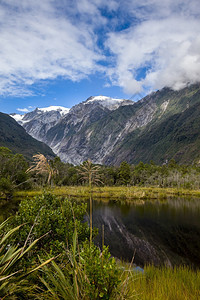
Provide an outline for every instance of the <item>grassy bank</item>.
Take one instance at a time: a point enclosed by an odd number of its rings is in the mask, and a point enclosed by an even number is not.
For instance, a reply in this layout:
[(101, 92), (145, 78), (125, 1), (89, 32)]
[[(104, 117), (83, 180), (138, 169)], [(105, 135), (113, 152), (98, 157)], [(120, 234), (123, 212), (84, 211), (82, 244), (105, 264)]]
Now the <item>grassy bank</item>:
[[(110, 199), (131, 201), (135, 199), (136, 200), (144, 201), (147, 199), (156, 199), (163, 200), (169, 197), (178, 197), (182, 196), (193, 197), (200, 197), (200, 190), (179, 189), (173, 188), (168, 188), (146, 187), (139, 187), (133, 186), (129, 187), (125, 186), (114, 187), (110, 187), (93, 187), (92, 194), (94, 199)], [(64, 187), (56, 187), (48, 188), (49, 191), (55, 195), (60, 196), (78, 197), (83, 198), (88, 198), (90, 194), (89, 187), (83, 186), (68, 186)], [(38, 190), (34, 191), (16, 191), (13, 196), (20, 197), (26, 197), (26, 196), (30, 197), (42, 194), (43, 190)]]
[(136, 299), (145, 300), (193, 300), (200, 299), (200, 271), (193, 271), (187, 267), (178, 267), (173, 269), (164, 267), (162, 268), (158, 268), (151, 266), (149, 266), (144, 268), (144, 273), (139, 272), (133, 275), (132, 281), (129, 288), (131, 288), (135, 290)]

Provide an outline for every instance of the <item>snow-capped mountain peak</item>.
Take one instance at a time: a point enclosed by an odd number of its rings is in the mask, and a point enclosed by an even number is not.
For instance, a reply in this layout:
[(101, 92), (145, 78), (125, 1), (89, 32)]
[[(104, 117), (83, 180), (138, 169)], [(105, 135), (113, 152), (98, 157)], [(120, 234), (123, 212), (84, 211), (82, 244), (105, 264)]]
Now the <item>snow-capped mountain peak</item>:
[(124, 99), (114, 98), (109, 97), (105, 96), (92, 96), (88, 98), (84, 103), (85, 104), (98, 103), (105, 107), (106, 107), (111, 110), (117, 109), (119, 106), (130, 105), (134, 103), (133, 101)]
[(41, 118), (45, 118), (46, 113), (51, 113), (58, 112), (59, 114), (59, 116), (54, 116), (52, 115), (49, 120), (49, 114), (47, 117), (49, 121), (49, 122), (54, 121), (60, 118), (61, 117), (66, 116), (64, 115), (68, 114), (70, 109), (65, 107), (59, 106), (51, 106), (47, 107), (41, 108), (36, 108), (34, 111), (26, 113), (27, 114), (18, 114), (14, 113), (9, 115), (14, 118), (20, 125), (22, 125), (31, 120)]
[(86, 100), (87, 103), (97, 101), (99, 101), (110, 102), (108, 103), (113, 102), (121, 102), (125, 100), (123, 99), (113, 98), (105, 96), (93, 96), (89, 98)]
[(50, 128), (54, 126), (64, 117), (68, 114), (70, 109), (65, 107), (59, 106), (48, 106), (50, 107), (38, 108), (37, 108), (33, 111), (27, 113), (23, 115), (17, 114), (11, 114), (10, 116), (14, 118), (18, 123), (24, 127), (27, 132), (35, 138), (41, 141), (43, 141), (47, 132)]
[(24, 116), (24, 115), (14, 113), (9, 115), (11, 116), (11, 117), (15, 119), (18, 123), (22, 122), (22, 120)]
[[(19, 124), (23, 126), (28, 133), (33, 137), (48, 144), (53, 150), (56, 154), (59, 153), (60, 149), (65, 140), (66, 135), (67, 136), (71, 129), (78, 132), (87, 125), (89, 125), (95, 121), (97, 121), (110, 112), (115, 110), (122, 106), (135, 104), (130, 100), (121, 99), (104, 96), (92, 96), (85, 101), (78, 104), (72, 107), (71, 109), (60, 106), (52, 106), (40, 108), (36, 108), (36, 109), (23, 115), (13, 114), (12, 116)], [(52, 132), (50, 128), (59, 128), (59, 133), (54, 137), (54, 129)], [(65, 155), (61, 155), (61, 159), (65, 159)], [(78, 160), (77, 157), (76, 164)]]
[(59, 111), (61, 115), (62, 116), (68, 113), (70, 109), (65, 107), (59, 106), (48, 106), (50, 107), (41, 108), (37, 108), (38, 111), (46, 112), (55, 111)]

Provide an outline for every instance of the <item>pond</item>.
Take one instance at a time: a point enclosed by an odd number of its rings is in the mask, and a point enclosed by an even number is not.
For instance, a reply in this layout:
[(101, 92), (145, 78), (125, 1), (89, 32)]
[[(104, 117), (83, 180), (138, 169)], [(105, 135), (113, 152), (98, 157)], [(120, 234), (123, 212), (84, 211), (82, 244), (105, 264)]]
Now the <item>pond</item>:
[(99, 228), (99, 234), (95, 241), (100, 247), (102, 244), (102, 224), (104, 228), (104, 244), (109, 245), (110, 253), (114, 256), (130, 262), (134, 256), (134, 263), (141, 266), (145, 264), (152, 263), (157, 266), (163, 264), (168, 266), (172, 266), (182, 264), (186, 264), (195, 267), (200, 267), (200, 199), (186, 200), (188, 199), (168, 199), (166, 202), (148, 201), (142, 204), (124, 204), (112, 201), (108, 202), (103, 202), (93, 201), (93, 222), (94, 226)]
[[(186, 264), (194, 267), (200, 267), (200, 199), (176, 199), (172, 198), (162, 202), (157, 201), (133, 202), (130, 204), (113, 201), (93, 201), (93, 225), (99, 229), (99, 234), (95, 239), (95, 243), (101, 247), (102, 245), (102, 226), (103, 228), (104, 244), (109, 245), (110, 253), (114, 256), (127, 261), (131, 261), (134, 256), (134, 263), (142, 267), (146, 264), (151, 263), (157, 266), (163, 264), (168, 266), (172, 266), (182, 264)], [(0, 222), (16, 211), (18, 202), (13, 200), (8, 202), (1, 199), (0, 204)]]

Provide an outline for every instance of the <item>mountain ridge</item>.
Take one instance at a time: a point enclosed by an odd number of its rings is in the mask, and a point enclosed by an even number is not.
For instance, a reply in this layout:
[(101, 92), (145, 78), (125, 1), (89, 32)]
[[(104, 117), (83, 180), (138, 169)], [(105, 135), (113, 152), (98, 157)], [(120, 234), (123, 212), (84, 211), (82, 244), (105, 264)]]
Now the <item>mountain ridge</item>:
[(46, 156), (53, 158), (55, 155), (52, 151), (47, 145), (40, 141), (36, 140), (27, 133), (24, 128), (20, 125), (12, 118), (8, 115), (0, 112), (0, 146), (9, 148), (13, 153), (19, 153), (24, 155), (27, 159), (31, 160), (33, 155), (37, 153), (41, 153), (45, 155)]
[[(188, 162), (184, 153), (189, 151), (184, 150), (182, 154), (178, 153), (179, 145), (177, 141), (172, 143), (172, 136), (176, 134), (177, 130), (176, 126), (184, 127), (182, 116), (186, 117), (186, 122), (189, 127), (194, 120), (190, 117), (190, 113), (194, 118), (199, 119), (192, 112), (192, 107), (196, 107), (196, 110), (200, 112), (200, 84), (195, 84), (178, 91), (174, 91), (169, 88), (163, 88), (162, 90), (151, 93), (137, 102), (121, 99), (112, 99), (117, 100), (114, 106), (110, 105), (110, 110), (104, 100), (108, 101), (113, 98), (102, 96), (90, 97), (86, 100), (72, 107), (66, 115), (58, 118), (56, 122), (49, 125), (44, 124), (36, 131), (39, 132), (45, 127), (41, 140), (49, 145), (54, 151), (63, 161), (78, 164), (89, 158), (95, 163), (106, 164), (120, 164), (124, 159), (133, 164), (142, 159), (147, 162), (153, 160), (159, 163), (164, 163), (166, 159), (176, 158), (179, 162)], [(25, 123), (24, 127), (30, 134), (33, 124), (29, 123)], [(170, 123), (172, 134), (170, 137), (166, 131)], [(170, 147), (168, 138), (174, 146), (175, 150), (168, 151)], [(185, 140), (184, 146), (190, 145), (189, 135)], [(158, 148), (157, 136), (161, 136), (160, 145)], [(161, 131), (165, 132), (166, 138), (162, 137)], [(180, 124), (176, 123), (176, 119), (181, 119)], [(116, 103), (121, 104), (116, 107)], [(196, 159), (198, 155), (193, 155)], [(193, 162), (189, 158), (188, 161)]]

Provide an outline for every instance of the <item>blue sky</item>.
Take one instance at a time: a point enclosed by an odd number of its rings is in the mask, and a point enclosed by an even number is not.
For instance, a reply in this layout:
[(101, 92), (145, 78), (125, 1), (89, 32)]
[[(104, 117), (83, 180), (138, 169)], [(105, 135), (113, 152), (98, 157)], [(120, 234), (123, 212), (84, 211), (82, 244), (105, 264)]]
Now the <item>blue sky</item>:
[(0, 0), (0, 111), (7, 113), (16, 112), (30, 111), (37, 107), (44, 107), (52, 105), (71, 107), (93, 95), (100, 95), (137, 100), (148, 93), (166, 86), (176, 90), (183, 88), (189, 83), (199, 82), (200, 76), (200, 8), (198, 0), (123, 0), (58, 0)]

